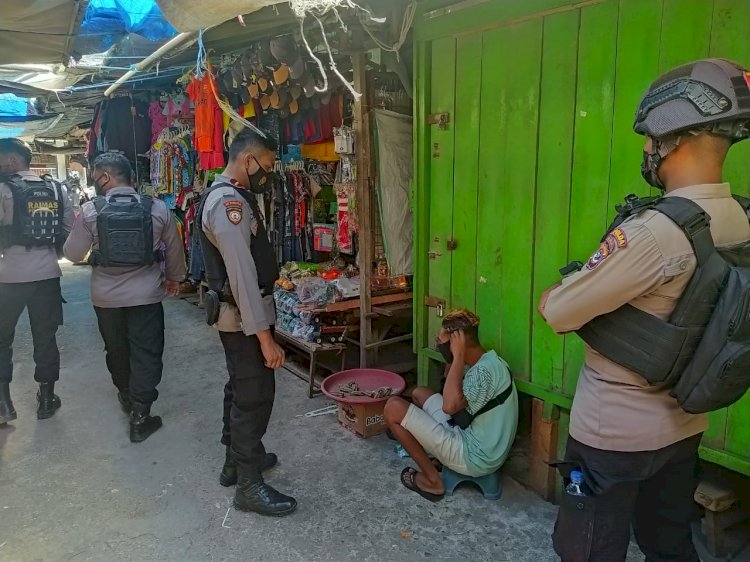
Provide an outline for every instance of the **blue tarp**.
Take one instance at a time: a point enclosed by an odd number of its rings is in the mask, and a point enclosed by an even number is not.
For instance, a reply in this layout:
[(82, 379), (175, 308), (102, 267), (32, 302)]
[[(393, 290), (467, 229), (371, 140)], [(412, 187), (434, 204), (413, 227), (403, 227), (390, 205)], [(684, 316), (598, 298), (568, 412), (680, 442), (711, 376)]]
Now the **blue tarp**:
[(80, 34), (89, 40), (96, 39), (98, 43), (98, 52), (103, 52), (107, 50), (120, 40), (127, 33), (133, 33), (142, 36), (151, 41), (163, 41), (174, 36), (178, 33), (164, 17), (155, 0), (90, 0), (82, 22)]

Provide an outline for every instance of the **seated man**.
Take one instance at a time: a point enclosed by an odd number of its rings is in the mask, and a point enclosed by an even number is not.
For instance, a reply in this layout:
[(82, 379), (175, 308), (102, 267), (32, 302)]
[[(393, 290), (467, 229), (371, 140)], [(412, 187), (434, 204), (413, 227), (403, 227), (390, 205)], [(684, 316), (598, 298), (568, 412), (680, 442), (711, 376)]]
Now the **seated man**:
[(416, 388), (412, 395), (413, 405), (398, 396), (390, 398), (385, 407), (385, 419), (391, 432), (409, 454), (422, 472), (408, 466), (401, 474), (402, 485), (431, 501), (439, 501), (446, 493), (440, 474), (428, 455), (432, 455), (446, 467), (458, 473), (476, 477), (496, 472), (506, 460), (517, 430), (518, 410), (517, 396), (507, 364), (493, 351), (486, 351), (478, 341), (479, 317), (465, 309), (460, 309), (448, 313), (444, 318), (436, 346), (448, 364), (443, 395), (424, 387)]

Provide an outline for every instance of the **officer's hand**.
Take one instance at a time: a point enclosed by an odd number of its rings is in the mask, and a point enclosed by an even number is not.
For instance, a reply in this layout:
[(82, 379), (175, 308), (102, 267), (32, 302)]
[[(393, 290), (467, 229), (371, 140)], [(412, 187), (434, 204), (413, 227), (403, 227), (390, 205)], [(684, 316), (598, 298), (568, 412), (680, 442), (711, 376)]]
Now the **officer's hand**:
[(557, 282), (557, 283), (545, 290), (541, 296), (538, 306), (538, 311), (542, 318), (546, 320), (544, 313), (544, 309), (546, 305), (549, 296), (552, 291), (560, 286), (561, 286), (562, 282)]
[(466, 338), (463, 330), (459, 329), (450, 333), (450, 347), (454, 360), (463, 363), (463, 359), (465, 354), (466, 344)]
[(170, 281), (166, 280), (168, 281), (164, 281), (163, 285), (165, 292), (168, 297), (174, 297), (180, 295), (180, 283), (176, 281)]
[(261, 348), (264, 358), (266, 367), (273, 369), (283, 366), (285, 361), (285, 352), (272, 338), (261, 340)]

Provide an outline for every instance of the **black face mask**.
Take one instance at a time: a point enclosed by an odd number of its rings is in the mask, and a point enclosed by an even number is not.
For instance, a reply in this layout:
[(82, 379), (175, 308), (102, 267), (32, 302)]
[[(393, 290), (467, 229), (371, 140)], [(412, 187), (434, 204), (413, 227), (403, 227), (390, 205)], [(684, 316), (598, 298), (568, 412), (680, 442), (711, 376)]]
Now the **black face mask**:
[(253, 174), (251, 174), (246, 170), (248, 178), (248, 186), (250, 191), (256, 194), (263, 194), (269, 191), (272, 184), (272, 174), (265, 171), (255, 157), (253, 158), (258, 166), (258, 170)]
[(450, 341), (445, 342), (438, 342), (436, 348), (438, 352), (442, 355), (447, 364), (452, 364), (453, 360), (453, 356), (450, 347)]
[(643, 158), (641, 166), (641, 175), (648, 184), (659, 189), (664, 190), (664, 187), (658, 175), (658, 169), (662, 159), (658, 153), (651, 154), (644, 150), (643, 153)]

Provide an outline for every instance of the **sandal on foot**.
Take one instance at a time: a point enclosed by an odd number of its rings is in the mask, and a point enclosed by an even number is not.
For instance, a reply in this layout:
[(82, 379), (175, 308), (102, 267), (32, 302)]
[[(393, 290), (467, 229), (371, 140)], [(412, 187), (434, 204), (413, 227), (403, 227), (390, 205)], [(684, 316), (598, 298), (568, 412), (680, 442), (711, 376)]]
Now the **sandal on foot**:
[(433, 494), (423, 490), (416, 484), (416, 477), (417, 471), (411, 467), (406, 467), (401, 474), (401, 484), (408, 489), (415, 492), (424, 498), (434, 503), (443, 500), (444, 494)]

